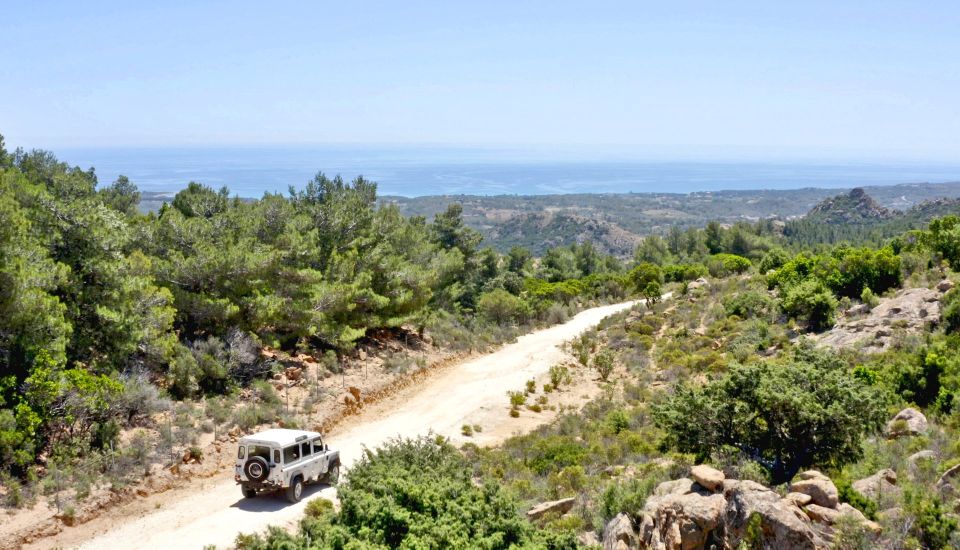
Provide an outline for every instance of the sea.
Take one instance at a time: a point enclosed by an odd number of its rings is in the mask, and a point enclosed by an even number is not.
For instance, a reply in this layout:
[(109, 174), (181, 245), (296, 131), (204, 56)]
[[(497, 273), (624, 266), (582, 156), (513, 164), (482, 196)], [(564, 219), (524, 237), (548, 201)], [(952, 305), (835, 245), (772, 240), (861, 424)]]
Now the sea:
[(741, 161), (651, 160), (583, 154), (556, 154), (526, 150), (434, 147), (288, 146), (236, 146), (222, 147), (137, 148), (133, 147), (57, 149), (59, 159), (84, 168), (95, 167), (100, 184), (107, 184), (121, 174), (130, 178), (142, 191), (176, 192), (193, 180), (218, 189), (225, 185), (233, 196), (257, 198), (266, 193), (287, 193), (291, 187), (301, 188), (319, 172), (349, 180), (359, 175), (377, 182), (380, 196), (471, 195), (540, 195), (544, 194), (657, 192), (686, 193), (701, 191), (853, 187), (913, 183), (960, 181), (960, 163), (820, 161)]

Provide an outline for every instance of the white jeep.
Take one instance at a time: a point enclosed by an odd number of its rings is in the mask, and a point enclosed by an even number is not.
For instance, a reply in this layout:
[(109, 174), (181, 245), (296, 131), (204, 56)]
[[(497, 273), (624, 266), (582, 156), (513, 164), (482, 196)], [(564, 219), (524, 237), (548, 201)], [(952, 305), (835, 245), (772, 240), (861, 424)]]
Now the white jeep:
[(339, 481), (340, 461), (339, 451), (329, 449), (319, 432), (284, 429), (269, 429), (240, 439), (235, 470), (235, 480), (241, 486), (244, 497), (253, 498), (259, 492), (285, 490), (286, 498), (295, 504), (301, 499), (304, 483), (322, 481), (333, 486)]

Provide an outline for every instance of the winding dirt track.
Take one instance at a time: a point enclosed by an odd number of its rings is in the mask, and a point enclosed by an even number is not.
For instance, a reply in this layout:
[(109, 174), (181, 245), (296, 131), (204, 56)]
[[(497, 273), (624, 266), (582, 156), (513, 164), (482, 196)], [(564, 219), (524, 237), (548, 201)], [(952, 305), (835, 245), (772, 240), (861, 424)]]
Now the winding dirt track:
[[(605, 317), (629, 308), (637, 302), (627, 302), (584, 310), (566, 323), (528, 334), (490, 354), (455, 365), (438, 372), (419, 385), (368, 408), (360, 415), (328, 435), (331, 445), (340, 449), (344, 464), (348, 469), (365, 447), (374, 448), (390, 438), (435, 433), (449, 437), (456, 442), (462, 441), (461, 428), (464, 424), (480, 424), (484, 431), (470, 440), (482, 445), (496, 444), (513, 434), (520, 425), (506, 414), (507, 402), (505, 392), (522, 388), (526, 380), (543, 377), (551, 366), (563, 360), (566, 354), (559, 347), (563, 342), (596, 325)], [(306, 487), (304, 500), (293, 506), (279, 497), (266, 496), (245, 500), (232, 478), (232, 471), (224, 471), (222, 475), (187, 488), (158, 496), (153, 509), (144, 504), (115, 512), (40, 542), (41, 547), (65, 547), (98, 550), (117, 548), (160, 549), (199, 549), (206, 545), (229, 546), (238, 534), (262, 531), (269, 525), (285, 526), (295, 523), (302, 515), (306, 502), (316, 497), (335, 498), (335, 489), (323, 486)]]

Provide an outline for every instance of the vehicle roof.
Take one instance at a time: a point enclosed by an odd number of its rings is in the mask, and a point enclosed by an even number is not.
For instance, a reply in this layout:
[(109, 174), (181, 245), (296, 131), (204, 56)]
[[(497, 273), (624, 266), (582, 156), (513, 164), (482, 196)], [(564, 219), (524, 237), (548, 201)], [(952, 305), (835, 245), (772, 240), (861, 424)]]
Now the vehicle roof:
[(276, 444), (282, 446), (289, 445), (295, 443), (298, 437), (305, 436), (308, 438), (313, 438), (321, 435), (320, 433), (311, 431), (286, 429), (269, 429), (243, 437), (240, 441), (249, 442), (259, 442)]

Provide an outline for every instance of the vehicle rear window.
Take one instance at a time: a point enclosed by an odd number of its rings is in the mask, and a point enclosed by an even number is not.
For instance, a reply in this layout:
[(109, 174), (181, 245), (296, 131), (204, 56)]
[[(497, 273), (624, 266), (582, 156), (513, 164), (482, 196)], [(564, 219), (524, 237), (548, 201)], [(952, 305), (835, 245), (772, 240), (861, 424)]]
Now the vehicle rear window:
[(300, 445), (298, 444), (284, 448), (283, 453), (284, 459), (284, 463), (287, 464), (297, 461), (300, 457)]
[(249, 457), (253, 457), (258, 456), (263, 458), (268, 461), (270, 460), (271, 449), (269, 447), (260, 445), (248, 445), (247, 448), (247, 453)]
[(243, 446), (239, 446), (238, 449), (238, 459), (242, 459), (241, 460), (245, 458), (245, 447)]

